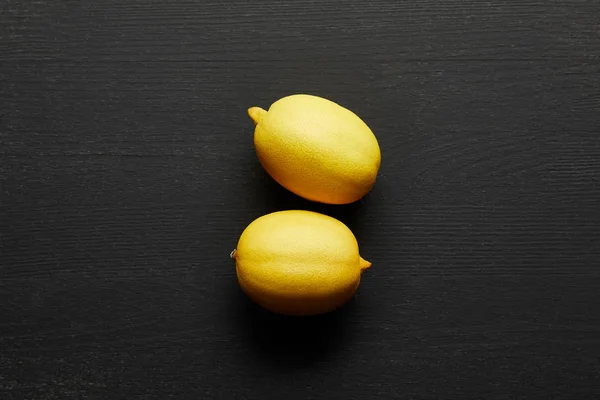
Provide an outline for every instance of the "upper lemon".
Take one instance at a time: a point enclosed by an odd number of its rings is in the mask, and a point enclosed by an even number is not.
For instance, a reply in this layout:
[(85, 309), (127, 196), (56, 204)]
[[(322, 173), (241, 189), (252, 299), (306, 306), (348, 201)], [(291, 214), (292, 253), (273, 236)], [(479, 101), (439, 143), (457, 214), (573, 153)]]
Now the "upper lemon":
[(289, 210), (269, 214), (256, 219), (244, 230), (232, 255), (236, 262), (236, 270), (239, 283), (246, 294), (258, 304), (274, 312), (292, 315), (310, 315), (323, 313), (334, 310), (348, 301), (357, 289), (362, 271), (372, 264), (361, 258), (359, 254), (357, 241), (348, 227), (334, 218), (321, 214), (307, 211)]
[(268, 111), (254, 106), (247, 111), (255, 123), (254, 143), (259, 160), (267, 172), (281, 185), (300, 196), (313, 201), (332, 204), (346, 204), (358, 200), (370, 191), (375, 181), (380, 166), (381, 158), (379, 145), (372, 131), (358, 116), (349, 110), (329, 100), (311, 95), (299, 94), (285, 97), (272, 104)]

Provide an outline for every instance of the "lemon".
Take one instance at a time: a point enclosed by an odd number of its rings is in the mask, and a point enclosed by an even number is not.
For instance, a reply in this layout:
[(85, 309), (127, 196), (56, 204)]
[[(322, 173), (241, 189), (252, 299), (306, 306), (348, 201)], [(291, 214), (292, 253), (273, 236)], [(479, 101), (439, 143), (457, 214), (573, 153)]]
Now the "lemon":
[(372, 264), (360, 257), (356, 238), (346, 225), (334, 218), (310, 211), (290, 210), (272, 213), (256, 219), (243, 231), (236, 249), (230, 255), (236, 262), (236, 270), (239, 283), (244, 292), (253, 300), (263, 307), (276, 313), (292, 315), (311, 315), (329, 312), (343, 305), (352, 297), (359, 285), (362, 271), (370, 267)]
[(329, 100), (311, 95), (299, 94), (285, 97), (272, 104), (268, 111), (255, 107), (249, 108), (248, 113), (255, 123), (254, 143), (259, 160), (267, 172), (281, 185), (297, 195), (313, 201), (331, 204), (347, 204), (358, 200), (370, 191), (375, 182), (381, 160), (380, 149), (376, 138), (371, 130), (359, 117), (349, 110)]

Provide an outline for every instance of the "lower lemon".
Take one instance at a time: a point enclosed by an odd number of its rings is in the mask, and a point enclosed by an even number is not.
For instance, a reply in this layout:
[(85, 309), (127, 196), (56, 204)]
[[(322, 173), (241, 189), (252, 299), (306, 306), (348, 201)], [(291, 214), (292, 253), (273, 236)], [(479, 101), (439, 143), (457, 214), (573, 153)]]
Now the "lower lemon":
[(244, 292), (254, 301), (263, 307), (276, 313), (292, 315), (310, 315), (326, 313), (343, 305), (353, 296), (359, 285), (362, 271), (370, 267), (371, 263), (360, 257), (356, 238), (348, 227), (336, 219), (319, 213), (297, 210), (288, 210), (269, 214), (256, 219), (243, 231), (236, 249), (230, 254), (236, 263), (236, 270), (239, 283)]

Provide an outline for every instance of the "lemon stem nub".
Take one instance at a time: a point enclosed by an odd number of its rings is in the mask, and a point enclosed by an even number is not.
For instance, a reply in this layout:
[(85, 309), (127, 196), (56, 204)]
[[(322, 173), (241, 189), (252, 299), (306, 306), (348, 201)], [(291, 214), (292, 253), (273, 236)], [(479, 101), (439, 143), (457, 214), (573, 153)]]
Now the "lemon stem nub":
[(237, 251), (237, 249), (234, 249), (230, 254), (230, 258), (233, 259), (237, 258), (236, 257)]
[(371, 267), (372, 263), (366, 260), (361, 257), (360, 258), (360, 262), (359, 260), (360, 266), (361, 271), (363, 271)]
[(258, 125), (260, 123), (267, 111), (259, 107), (252, 107), (248, 109), (248, 114), (253, 121), (254, 121), (255, 125)]

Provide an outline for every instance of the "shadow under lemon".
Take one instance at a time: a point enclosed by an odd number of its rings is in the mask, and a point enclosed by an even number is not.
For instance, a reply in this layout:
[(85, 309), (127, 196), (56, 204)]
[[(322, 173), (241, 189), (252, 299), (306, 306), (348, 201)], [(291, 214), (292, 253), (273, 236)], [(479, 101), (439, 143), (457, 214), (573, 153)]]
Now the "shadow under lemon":
[(258, 163), (257, 168), (261, 169), (256, 174), (259, 181), (257, 185), (260, 189), (257, 190), (263, 202), (262, 211), (263, 215), (278, 211), (291, 210), (306, 210), (321, 213), (337, 219), (344, 223), (352, 231), (359, 241), (360, 248), (361, 225), (361, 221), (364, 217), (365, 209), (369, 200), (369, 194), (356, 202), (344, 205), (334, 205), (315, 202), (307, 200), (286, 189), (272, 178)]
[(343, 306), (329, 313), (313, 316), (289, 316), (272, 313), (253, 302), (238, 288), (238, 311), (237, 320), (240, 325), (243, 339), (247, 341), (249, 348), (265, 361), (279, 368), (294, 370), (309, 366), (314, 363), (326, 360), (347, 347), (352, 338), (352, 323), (356, 308), (354, 297)]

